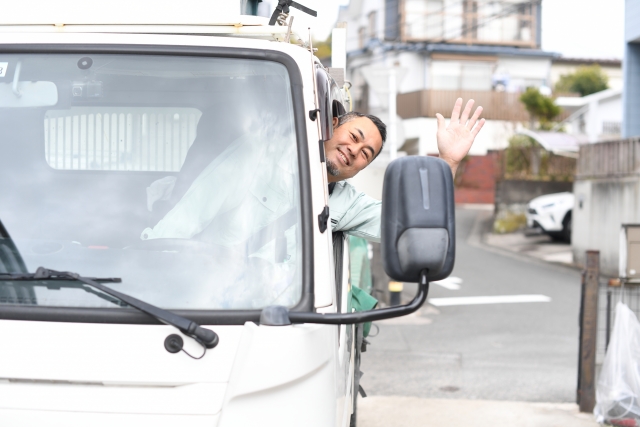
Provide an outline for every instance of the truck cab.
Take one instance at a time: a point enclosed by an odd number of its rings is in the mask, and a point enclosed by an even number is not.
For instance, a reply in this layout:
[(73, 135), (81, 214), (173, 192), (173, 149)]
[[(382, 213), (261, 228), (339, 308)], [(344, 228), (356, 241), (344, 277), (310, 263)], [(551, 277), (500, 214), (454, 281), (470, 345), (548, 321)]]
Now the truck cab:
[(0, 222), (0, 333), (6, 345), (0, 357), (0, 418), (8, 425), (120, 426), (189, 424), (193, 426), (300, 425), (355, 425), (362, 323), (411, 313), (425, 301), (429, 281), (444, 277), (452, 270), (455, 245), (451, 173), (439, 159), (403, 159), (389, 167), (382, 214), (385, 267), (393, 279), (421, 282), (420, 292), (409, 305), (353, 312), (349, 241), (341, 232), (332, 235), (323, 142), (331, 137), (331, 119), (351, 109), (344, 90), (320, 63), (307, 43), (292, 43), (291, 27), (268, 24), (268, 18), (240, 15), (241, 3), (187, 0), (177, 8), (117, 2), (100, 14), (72, 1), (29, 11), (28, 2), (0, 18)]

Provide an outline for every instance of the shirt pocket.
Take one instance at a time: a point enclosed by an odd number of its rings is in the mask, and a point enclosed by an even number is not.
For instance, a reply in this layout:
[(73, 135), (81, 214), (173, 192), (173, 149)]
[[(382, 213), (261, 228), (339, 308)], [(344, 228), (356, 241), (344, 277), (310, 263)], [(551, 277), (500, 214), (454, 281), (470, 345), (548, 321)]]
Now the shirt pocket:
[(251, 187), (250, 191), (257, 201), (272, 212), (276, 212), (282, 204), (285, 199), (284, 195), (269, 186), (265, 185), (256, 185)]

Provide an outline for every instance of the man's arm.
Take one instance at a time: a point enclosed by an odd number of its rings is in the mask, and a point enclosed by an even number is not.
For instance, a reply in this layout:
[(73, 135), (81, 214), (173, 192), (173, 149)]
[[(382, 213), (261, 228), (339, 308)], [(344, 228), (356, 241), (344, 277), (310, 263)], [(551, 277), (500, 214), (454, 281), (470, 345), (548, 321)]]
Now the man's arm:
[(482, 107), (478, 107), (470, 118), (470, 116), (474, 103), (473, 99), (469, 100), (461, 114), (462, 102), (462, 98), (458, 98), (455, 103), (451, 114), (451, 118), (447, 126), (445, 119), (440, 113), (436, 114), (438, 124), (436, 136), (440, 157), (448, 163), (454, 176), (459, 164), (469, 151), (473, 143), (475, 138), (482, 128), (485, 122), (485, 119), (478, 120), (482, 112)]
[(337, 184), (329, 199), (329, 204), (331, 220), (331, 227), (332, 231), (341, 231), (354, 236), (361, 237), (374, 242), (380, 242), (381, 222), (381, 201), (375, 199), (357, 190), (349, 183), (342, 181)]

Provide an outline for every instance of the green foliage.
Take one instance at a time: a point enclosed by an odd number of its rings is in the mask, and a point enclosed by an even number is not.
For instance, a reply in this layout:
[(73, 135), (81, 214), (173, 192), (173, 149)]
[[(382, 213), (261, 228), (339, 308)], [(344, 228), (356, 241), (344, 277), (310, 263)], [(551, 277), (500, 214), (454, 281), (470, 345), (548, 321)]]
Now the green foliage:
[(313, 41), (313, 47), (318, 49), (315, 55), (320, 59), (328, 58), (331, 57), (332, 49), (332, 40), (331, 35), (324, 41)]
[(527, 223), (526, 215), (522, 213), (515, 213), (507, 211), (500, 215), (496, 218), (493, 225), (493, 229), (494, 233), (498, 234), (502, 234), (511, 233), (526, 227)]
[[(516, 134), (509, 139), (509, 144), (504, 153), (504, 178), (509, 179), (541, 180), (546, 181), (572, 181), (575, 174), (576, 166), (576, 159), (556, 155), (543, 149), (536, 141), (526, 135)], [(538, 174), (533, 173), (533, 163), (538, 162)]]
[(588, 66), (584, 65), (577, 68), (576, 72), (566, 75), (562, 75), (556, 85), (556, 91), (563, 92), (574, 92), (579, 93), (584, 96), (604, 90), (608, 88), (608, 79), (607, 74), (603, 73), (599, 65), (595, 64)]
[(530, 153), (532, 149), (537, 148), (537, 143), (531, 138), (525, 135), (517, 134), (509, 138), (509, 145), (504, 153), (505, 157), (505, 175), (511, 177), (523, 177), (529, 175), (531, 164), (531, 158)]
[(561, 113), (561, 108), (557, 106), (552, 98), (542, 95), (537, 88), (532, 87), (528, 87), (524, 93), (520, 96), (520, 100), (525, 106), (525, 107), (532, 117), (539, 120), (541, 124), (550, 122)]

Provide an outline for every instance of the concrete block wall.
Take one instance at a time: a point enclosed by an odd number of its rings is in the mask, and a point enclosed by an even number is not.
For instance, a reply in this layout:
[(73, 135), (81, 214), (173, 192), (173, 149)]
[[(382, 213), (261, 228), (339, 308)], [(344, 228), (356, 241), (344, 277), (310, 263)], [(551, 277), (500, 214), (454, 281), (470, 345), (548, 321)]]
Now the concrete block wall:
[(470, 156), (463, 166), (459, 170), (456, 180), (455, 199), (455, 203), (468, 203), (493, 204), (495, 199), (495, 189), (496, 179), (499, 173), (500, 169), (499, 157), (497, 152), (491, 152), (484, 156)]
[(572, 241), (572, 249), (575, 262), (580, 265), (584, 265), (587, 250), (600, 250), (600, 267), (603, 274), (616, 278), (618, 274), (619, 252), (619, 238), (621, 224), (630, 223), (640, 223), (640, 180), (638, 176), (627, 177), (578, 180), (574, 183), (575, 205), (573, 212)]

